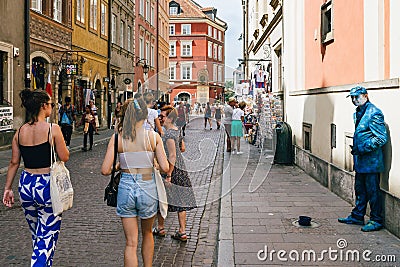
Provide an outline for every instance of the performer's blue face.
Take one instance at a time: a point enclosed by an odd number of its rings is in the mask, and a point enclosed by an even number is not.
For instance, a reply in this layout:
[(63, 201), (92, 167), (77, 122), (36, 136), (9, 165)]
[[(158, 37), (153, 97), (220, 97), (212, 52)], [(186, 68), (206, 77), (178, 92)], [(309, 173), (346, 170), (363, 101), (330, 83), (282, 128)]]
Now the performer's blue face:
[(366, 95), (365, 94), (361, 94), (356, 96), (351, 96), (352, 102), (356, 107), (364, 105), (367, 101), (368, 99)]

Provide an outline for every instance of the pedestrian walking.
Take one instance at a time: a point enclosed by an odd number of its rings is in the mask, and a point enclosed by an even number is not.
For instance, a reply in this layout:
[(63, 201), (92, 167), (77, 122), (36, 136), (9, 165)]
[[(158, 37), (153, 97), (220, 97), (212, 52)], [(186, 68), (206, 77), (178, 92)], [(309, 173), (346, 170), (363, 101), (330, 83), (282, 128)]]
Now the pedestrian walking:
[(226, 134), (227, 140), (227, 146), (226, 150), (227, 152), (231, 152), (232, 148), (231, 139), (231, 131), (232, 119), (233, 109), (237, 103), (235, 98), (234, 97), (230, 97), (228, 100), (228, 104), (225, 105), (224, 110), (225, 117), (224, 118), (224, 126)]
[(98, 110), (97, 106), (95, 105), (93, 100), (90, 100), (89, 103), (91, 110), (95, 120), (95, 134), (98, 135), (99, 135), (98, 129), (100, 126), (97, 110)]
[[(138, 226), (140, 217), (141, 230), (143, 239), (141, 248), (144, 266), (152, 266), (154, 250), (154, 241), (152, 233), (152, 227), (158, 207), (158, 201), (155, 177), (153, 172), (154, 160), (156, 158), (160, 168), (165, 171), (169, 168), (161, 137), (153, 131), (150, 131), (143, 128), (143, 124), (148, 115), (147, 106), (143, 98), (127, 100), (122, 107), (122, 116), (121, 121), (118, 126), (118, 141), (119, 169), (121, 169), (121, 176), (118, 188), (117, 205), (116, 213), (121, 218), (126, 240), (124, 256), (124, 266), (138, 266), (137, 252), (138, 242)], [(102, 175), (111, 175), (114, 156), (114, 136), (112, 136), (109, 142), (104, 160), (101, 169)]]
[[(46, 120), (51, 114), (55, 104), (51, 102), (50, 96), (43, 90), (37, 90), (33, 91), (26, 89), (19, 94), (23, 105), (27, 112), (26, 123), (21, 126), (14, 135), (12, 142), (12, 157), (8, 168), (3, 198), (4, 205), (11, 208), (14, 202), (14, 194), (12, 190), (12, 184), (20, 164), (21, 155), (24, 163), (24, 169), (21, 174), (18, 187), (21, 205), (32, 236), (32, 246), (33, 250), (31, 258), (31, 266), (52, 266), (56, 245), (60, 231), (61, 223), (61, 215), (56, 216), (53, 214), (52, 201), (50, 195), (50, 176), (51, 154), (51, 145), (54, 144), (57, 155), (60, 160), (65, 162), (69, 160), (69, 153), (59, 125), (47, 123)], [(14, 233), (17, 235), (21, 233)]]
[(160, 122), (158, 118), (158, 114), (157, 110), (153, 108), (154, 106), (154, 96), (151, 92), (147, 92), (143, 94), (143, 98), (147, 106), (148, 112), (148, 116), (146, 120), (144, 122), (144, 128), (148, 130), (156, 130), (162, 137), (163, 133), (163, 130), (162, 130)]
[[(171, 236), (172, 238), (183, 242), (187, 242), (186, 225), (186, 212), (196, 207), (196, 201), (191, 182), (181, 152), (180, 144), (182, 141), (179, 136), (179, 130), (175, 125), (178, 115), (178, 111), (171, 106), (164, 106), (161, 110), (161, 123), (166, 130), (163, 139), (164, 145), (168, 157), (169, 165), (169, 170), (164, 174), (167, 183), (171, 182), (171, 184), (166, 186), (166, 190), (168, 199), (168, 212), (178, 212), (179, 229)], [(159, 212), (158, 215), (158, 225), (153, 230), (153, 234), (157, 236), (164, 237), (166, 233), (164, 225), (164, 219)]]
[(185, 136), (185, 131), (187, 122), (188, 118), (187, 120), (188, 115), (187, 110), (183, 102), (180, 102), (177, 108), (178, 116), (176, 122), (176, 126), (178, 127), (179, 131), (182, 135), (183, 136)]
[(215, 109), (215, 117), (217, 125), (217, 129), (220, 129), (221, 124), (222, 112), (222, 108), (220, 104), (218, 103), (217, 102)]
[(85, 112), (82, 116), (81, 122), (77, 126), (84, 125), (83, 133), (84, 133), (83, 145), (82, 149), (85, 153), (88, 149), (87, 148), (87, 140), (89, 135), (89, 150), (92, 150), (93, 144), (93, 136), (95, 129), (95, 117), (93, 113), (90, 105), (85, 106)]
[(67, 96), (65, 98), (65, 104), (61, 106), (59, 110), (61, 127), (61, 130), (66, 143), (67, 148), (69, 149), (70, 147), (70, 142), (72, 134), (73, 128), (73, 122), (76, 121), (76, 115), (77, 113), (75, 107), (71, 103), (71, 97)]
[(120, 113), (122, 104), (119, 100), (116, 105), (116, 108), (114, 110), (112, 126), (113, 128), (117, 128), (116, 127), (119, 123), (121, 117)]
[(243, 153), (240, 149), (240, 138), (243, 137), (243, 130), (244, 114), (244, 110), (246, 106), (246, 103), (242, 101), (241, 103), (240, 101), (238, 108), (233, 109), (232, 118), (231, 134), (232, 142), (232, 149), (233, 149), (232, 153), (235, 154), (235, 141), (236, 143), (236, 147), (237, 149), (236, 154), (243, 154)]
[[(354, 114), (355, 130), (353, 137), (353, 144), (351, 153), (353, 154), (355, 174), (355, 182), (354, 186), (356, 199), (355, 206), (349, 216), (345, 218), (339, 218), (338, 221), (342, 223), (350, 224), (364, 225), (360, 230), (365, 232), (376, 231), (383, 228), (382, 205), (382, 201), (380, 191), (380, 173), (384, 171), (384, 164), (382, 147), (387, 141), (387, 134), (384, 120), (384, 116), (380, 109), (370, 102), (367, 91), (364, 87), (356, 86), (350, 90), (350, 96), (353, 104), (357, 107)], [(370, 206), (370, 219), (366, 225), (363, 224), (368, 201)]]
[(204, 129), (206, 129), (207, 123), (208, 121), (210, 128), (211, 131), (212, 129), (212, 112), (209, 102), (207, 102), (204, 113)]

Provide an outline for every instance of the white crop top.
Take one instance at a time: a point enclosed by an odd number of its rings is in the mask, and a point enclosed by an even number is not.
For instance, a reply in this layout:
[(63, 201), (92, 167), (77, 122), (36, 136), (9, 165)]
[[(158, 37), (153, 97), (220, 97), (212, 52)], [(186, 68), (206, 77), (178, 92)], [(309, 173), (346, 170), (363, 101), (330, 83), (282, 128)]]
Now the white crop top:
[[(152, 151), (139, 151), (135, 152), (125, 152), (119, 153), (120, 168), (122, 169), (141, 168), (152, 168), (154, 163), (154, 152)], [(156, 138), (155, 134), (153, 134), (154, 138), (154, 144), (156, 144)], [(149, 143), (150, 144), (151, 144), (149, 138), (148, 132), (147, 131), (147, 135)]]

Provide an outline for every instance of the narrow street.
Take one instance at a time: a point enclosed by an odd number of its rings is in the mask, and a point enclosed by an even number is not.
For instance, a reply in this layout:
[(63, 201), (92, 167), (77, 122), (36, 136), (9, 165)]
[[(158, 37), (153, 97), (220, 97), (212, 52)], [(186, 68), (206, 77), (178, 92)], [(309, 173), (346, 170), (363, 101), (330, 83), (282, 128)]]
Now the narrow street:
[[(69, 168), (75, 192), (74, 199), (74, 207), (63, 215), (61, 232), (54, 260), (54, 266), (123, 266), (123, 254), (125, 243), (125, 238), (120, 220), (115, 213), (115, 209), (107, 206), (103, 201), (104, 189), (110, 177), (105, 177), (100, 174), (100, 168), (106, 148), (107, 141), (102, 141), (96, 144), (93, 151), (85, 152), (77, 151), (72, 154), (67, 166)], [(218, 232), (219, 202), (222, 166), (222, 153), (217, 147), (223, 147), (223, 135), (221, 130), (204, 130), (202, 124), (203, 120), (199, 118), (192, 121), (187, 128), (185, 140), (187, 145), (184, 155), (192, 183), (195, 191), (198, 208), (187, 212), (187, 232), (189, 238), (187, 244), (174, 240), (170, 236), (178, 227), (177, 215), (170, 212), (165, 223), (168, 236), (164, 238), (155, 238), (155, 245), (154, 266), (211, 266), (216, 260), (216, 249)], [(1, 240), (3, 247), (0, 251), (0, 266), (28, 266), (30, 261), (31, 247), (30, 237), (27, 224), (18, 201), (11, 210), (7, 210), (2, 204), (0, 208), (0, 228), (3, 229)], [(17, 188), (19, 175), (14, 179), (14, 192), (18, 192)], [(5, 174), (1, 174), (0, 187), (4, 187)], [(82, 136), (78, 136), (80, 145)]]

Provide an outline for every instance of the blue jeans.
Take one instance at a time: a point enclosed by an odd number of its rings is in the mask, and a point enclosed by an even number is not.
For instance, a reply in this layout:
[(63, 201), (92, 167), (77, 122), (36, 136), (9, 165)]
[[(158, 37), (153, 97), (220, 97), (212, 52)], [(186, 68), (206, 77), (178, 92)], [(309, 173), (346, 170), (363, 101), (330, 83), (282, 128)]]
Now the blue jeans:
[(122, 172), (120, 182), (118, 186), (117, 205), (117, 215), (121, 217), (139, 217), (142, 219), (147, 219), (151, 218), (157, 214), (158, 206), (158, 199), (157, 190), (154, 173), (153, 172), (151, 180), (142, 180), (142, 174), (134, 174), (126, 173)]
[(356, 204), (351, 214), (355, 219), (363, 220), (366, 213), (367, 204), (369, 201), (371, 211), (370, 214), (370, 220), (383, 224), (382, 209), (382, 201), (380, 191), (380, 180), (379, 173), (356, 173), (355, 180), (355, 186)]

